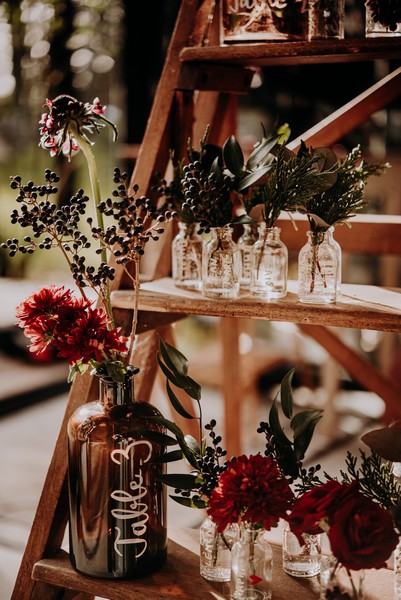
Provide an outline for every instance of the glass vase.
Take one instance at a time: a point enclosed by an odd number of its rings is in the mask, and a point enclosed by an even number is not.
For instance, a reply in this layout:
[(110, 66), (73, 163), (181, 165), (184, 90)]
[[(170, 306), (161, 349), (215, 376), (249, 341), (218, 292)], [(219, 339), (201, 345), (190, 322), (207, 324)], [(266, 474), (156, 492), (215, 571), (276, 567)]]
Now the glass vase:
[(266, 531), (263, 529), (255, 529), (242, 525), (239, 539), (234, 545), (231, 552), (231, 570), (230, 591), (232, 600), (270, 600), (272, 597), (272, 574), (273, 556), (272, 549), (266, 538)]
[(288, 252), (287, 248), (280, 238), (281, 229), (277, 227), (267, 228), (264, 222), (259, 226), (259, 238), (253, 247), (251, 259), (251, 276), (250, 291), (252, 296), (262, 297), (271, 300), (285, 297), (287, 293), (288, 265)]
[(332, 244), (331, 235), (327, 235), (327, 231), (307, 232), (308, 241), (299, 252), (298, 261), (298, 296), (300, 301), (304, 303), (324, 304), (335, 303), (337, 296), (340, 254), (339, 245)]
[(336, 39), (340, 39), (344, 38), (344, 26), (345, 0), (309, 0), (308, 17), (308, 40), (328, 39), (332, 38)]
[(243, 224), (243, 235), (238, 239), (237, 243), (241, 259), (241, 273), (240, 288), (245, 289), (249, 289), (251, 278), (251, 255), (253, 246), (258, 238), (257, 232), (255, 230), (255, 226), (250, 224)]
[(283, 534), (282, 556), (283, 562), (283, 570), (288, 574), (295, 577), (312, 577), (318, 575), (320, 571), (321, 549), (321, 535), (303, 534), (304, 545), (301, 545), (296, 535), (291, 531), (288, 523), (285, 523)]
[(383, 22), (379, 20), (381, 16), (377, 15), (374, 15), (370, 7), (366, 5), (365, 22), (365, 37), (397, 37), (401, 36), (401, 22), (396, 22), (390, 25)]
[(68, 425), (68, 472), (70, 519), (69, 526), (71, 562), (75, 569), (84, 574), (101, 578), (124, 578), (142, 576), (158, 570), (165, 562), (167, 553), (166, 500), (165, 486), (155, 479), (157, 474), (164, 472), (164, 466), (152, 462), (164, 453), (165, 448), (142, 437), (140, 430), (145, 428), (164, 433), (164, 428), (152, 419), (162, 414), (148, 402), (137, 402), (134, 397), (133, 377), (129, 375), (124, 383), (117, 383), (105, 378), (99, 378), (99, 400), (83, 404), (70, 417)]
[(298, 40), (307, 38), (307, 0), (222, 0), (220, 4), (221, 8), (220, 17), (220, 37), (222, 43), (277, 40)]
[(320, 600), (363, 600), (364, 596), (364, 579), (365, 573), (363, 569), (359, 570), (350, 570), (341, 565), (335, 557), (331, 556), (324, 556), (321, 561), (320, 580)]
[(202, 262), (202, 241), (200, 237), (197, 233), (197, 224), (191, 224), (180, 222), (178, 224), (179, 231), (173, 240), (172, 245), (172, 276), (175, 286), (179, 288), (186, 289), (199, 290), (201, 286), (201, 282), (202, 272), (201, 268)]
[(203, 245), (202, 262), (202, 292), (204, 296), (212, 298), (234, 298), (238, 296), (240, 284), (241, 270), (241, 265), (240, 256), (237, 244), (232, 239), (232, 231), (229, 225), (222, 227), (215, 227), (211, 229), (211, 239)]
[(231, 551), (233, 544), (238, 540), (239, 534), (239, 528), (237, 524), (231, 524), (225, 529), (223, 533), (218, 533), (216, 523), (208, 516), (203, 522), (200, 528), (200, 573), (202, 577), (209, 581), (222, 582), (230, 582)]

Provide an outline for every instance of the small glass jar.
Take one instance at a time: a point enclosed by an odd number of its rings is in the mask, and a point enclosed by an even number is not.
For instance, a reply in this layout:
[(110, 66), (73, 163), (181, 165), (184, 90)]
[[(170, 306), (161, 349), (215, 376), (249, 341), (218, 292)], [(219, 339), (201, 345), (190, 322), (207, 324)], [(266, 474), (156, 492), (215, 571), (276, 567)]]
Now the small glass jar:
[(334, 556), (324, 556), (321, 560), (320, 585), (321, 587), (320, 596), (320, 600), (331, 600), (335, 598), (343, 598), (349, 600), (361, 600), (365, 597), (364, 590), (364, 584), (365, 572), (363, 569), (359, 570), (354, 570), (348, 569), (341, 565)]
[(308, 5), (308, 40), (328, 39), (332, 38), (336, 39), (340, 39), (344, 38), (344, 26), (345, 0), (309, 0)]
[(211, 228), (211, 239), (203, 245), (202, 262), (202, 294), (207, 297), (214, 298), (234, 298), (238, 296), (240, 286), (241, 268), (240, 254), (237, 245), (232, 239), (232, 231), (229, 225), (218, 227)]
[(200, 528), (200, 573), (202, 577), (209, 581), (222, 582), (230, 582), (231, 552), (232, 547), (239, 537), (239, 526), (236, 524), (229, 524), (222, 534), (217, 531), (217, 524), (208, 516), (203, 522)]
[(175, 286), (179, 288), (186, 289), (199, 290), (201, 286), (202, 269), (202, 240), (197, 232), (197, 224), (193, 223), (189, 224), (180, 221), (178, 224), (179, 231), (173, 240), (172, 245), (172, 276)]
[(230, 591), (232, 600), (254, 600), (258, 599), (271, 600), (272, 596), (272, 577), (273, 555), (272, 549), (266, 537), (266, 531), (263, 529), (255, 529), (241, 525), (240, 538), (233, 546), (231, 553), (231, 570)]
[(299, 252), (298, 261), (298, 296), (300, 301), (304, 303), (325, 304), (336, 302), (338, 285), (339, 246), (332, 243), (326, 229), (326, 231), (307, 231), (308, 241)]
[(244, 230), (242, 236), (238, 239), (237, 243), (241, 258), (241, 273), (240, 288), (245, 289), (249, 289), (251, 278), (251, 255), (253, 247), (258, 238), (257, 232), (255, 230), (255, 225), (249, 224), (244, 224), (243, 226)]
[(365, 37), (397, 37), (401, 36), (401, 22), (398, 22), (390, 26), (376, 19), (370, 7), (366, 5), (365, 28)]
[(250, 291), (252, 296), (262, 297), (271, 300), (285, 297), (287, 293), (288, 265), (288, 249), (280, 238), (281, 229), (277, 227), (267, 228), (264, 222), (259, 227), (259, 240), (253, 245), (251, 260), (251, 276)]
[(312, 577), (318, 575), (320, 571), (321, 551), (321, 535), (303, 534), (304, 545), (301, 545), (296, 535), (291, 531), (288, 523), (285, 523), (283, 534), (282, 556), (283, 562), (283, 570), (288, 574), (294, 577)]

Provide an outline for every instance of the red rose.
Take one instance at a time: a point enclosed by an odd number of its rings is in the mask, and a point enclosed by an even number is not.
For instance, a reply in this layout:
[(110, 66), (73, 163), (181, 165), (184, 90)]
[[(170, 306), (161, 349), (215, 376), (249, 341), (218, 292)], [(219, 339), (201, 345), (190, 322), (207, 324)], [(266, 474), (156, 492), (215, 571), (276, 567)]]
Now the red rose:
[(317, 534), (322, 533), (320, 522), (324, 520), (329, 521), (339, 505), (343, 502), (345, 497), (350, 494), (353, 495), (354, 484), (342, 484), (337, 481), (331, 480), (320, 486), (317, 486), (304, 494), (294, 502), (290, 515), (287, 519), (291, 529), (297, 536), (302, 543), (302, 533)]
[(339, 507), (332, 519), (328, 535), (332, 552), (337, 559), (346, 567), (354, 570), (384, 567), (387, 560), (398, 543), (398, 536), (395, 531), (392, 519), (389, 513), (378, 504), (358, 491), (352, 497), (347, 499), (343, 506)]

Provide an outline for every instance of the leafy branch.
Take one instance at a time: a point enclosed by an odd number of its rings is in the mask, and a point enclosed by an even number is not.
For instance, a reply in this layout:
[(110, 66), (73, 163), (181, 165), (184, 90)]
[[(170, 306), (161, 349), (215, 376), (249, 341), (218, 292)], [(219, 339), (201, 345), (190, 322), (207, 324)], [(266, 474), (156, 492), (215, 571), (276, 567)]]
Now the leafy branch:
[[(293, 407), (292, 382), (295, 369), (291, 369), (284, 377), (270, 409), (268, 422), (261, 422), (257, 432), (265, 434), (266, 440), (265, 455), (271, 457), (276, 460), (283, 475), (289, 477), (296, 483), (295, 488), (298, 493), (303, 493), (320, 482), (315, 473), (320, 470), (320, 464), (305, 470), (303, 466), (303, 460), (312, 439), (315, 428), (322, 416), (323, 410), (311, 409), (305, 410), (294, 414)], [(284, 417), (289, 421), (289, 425), (293, 433), (292, 440), (285, 434), (280, 419), (279, 405)]]
[[(185, 419), (197, 419), (199, 423), (199, 440), (190, 435), (185, 435), (175, 423), (162, 417), (155, 417), (154, 420), (166, 427), (168, 434), (163, 434), (148, 430), (140, 432), (149, 440), (169, 446), (176, 446), (180, 447), (166, 453), (157, 460), (158, 463), (170, 463), (185, 459), (192, 468), (191, 472), (182, 474), (176, 473), (158, 475), (158, 479), (165, 484), (175, 489), (175, 493), (169, 497), (182, 505), (193, 508), (206, 508), (213, 489), (217, 486), (219, 474), (225, 469), (224, 458), (227, 452), (220, 447), (221, 438), (214, 430), (217, 422), (213, 419), (203, 427), (202, 419), (201, 386), (189, 376), (188, 371), (189, 364), (187, 358), (178, 350), (160, 338), (159, 351), (157, 358), (159, 366), (166, 377), (166, 389), (169, 400), (175, 411)], [(199, 417), (192, 416), (181, 403), (172, 386), (185, 391), (189, 397), (197, 402)], [(212, 443), (207, 444), (203, 431), (205, 428)]]

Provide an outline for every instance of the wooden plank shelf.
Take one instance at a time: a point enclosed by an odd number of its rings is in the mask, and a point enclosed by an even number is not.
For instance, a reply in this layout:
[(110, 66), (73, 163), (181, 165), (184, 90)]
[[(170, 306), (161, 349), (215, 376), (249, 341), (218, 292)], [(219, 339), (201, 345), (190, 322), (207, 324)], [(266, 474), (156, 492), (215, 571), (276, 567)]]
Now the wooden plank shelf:
[[(194, 529), (170, 528), (169, 535), (168, 557), (165, 566), (157, 573), (142, 579), (119, 581), (121, 580), (100, 580), (81, 575), (72, 568), (67, 553), (60, 551), (56, 557), (44, 559), (35, 564), (33, 578), (50, 585), (62, 585), (67, 589), (72, 589), (87, 593), (93, 593), (112, 600), (173, 600), (225, 600), (229, 598), (229, 584), (213, 583), (208, 582), (201, 577), (199, 571), (199, 531)], [(288, 600), (288, 598), (302, 598), (302, 600), (316, 600), (319, 595), (319, 582), (317, 577), (306, 579), (299, 579), (291, 577), (282, 570), (281, 546), (272, 543), (273, 555), (273, 596), (275, 600)], [(366, 572), (367, 600), (393, 600), (393, 571), (388, 569), (372, 570)]]
[[(274, 301), (269, 301), (252, 297), (248, 293), (242, 292), (237, 299), (212, 299), (204, 297), (200, 292), (184, 291), (176, 288), (171, 278), (164, 278), (142, 284), (139, 302), (139, 310), (160, 313), (208, 315), (219, 317), (235, 317), (328, 326), (401, 332), (401, 289), (390, 289), (367, 285), (343, 284), (341, 294), (335, 304), (323, 305), (299, 303), (297, 293), (297, 282), (291, 280), (288, 285), (289, 291), (285, 298)], [(133, 291), (117, 290), (112, 293), (112, 303), (115, 308), (132, 309), (134, 298)]]
[(181, 51), (179, 57), (182, 62), (241, 65), (246, 66), (286, 66), (305, 64), (338, 63), (353, 62), (384, 59), (400, 59), (401, 43), (399, 38), (350, 38), (341, 40), (296, 41), (284, 42), (279, 41), (243, 43), (189, 47), (184, 47)]

